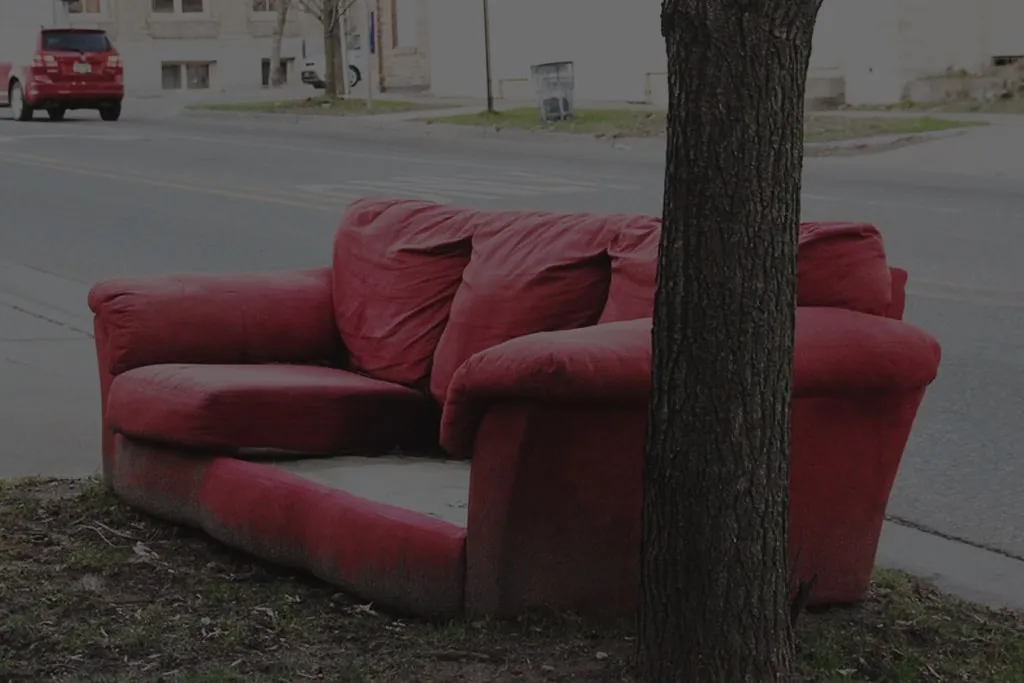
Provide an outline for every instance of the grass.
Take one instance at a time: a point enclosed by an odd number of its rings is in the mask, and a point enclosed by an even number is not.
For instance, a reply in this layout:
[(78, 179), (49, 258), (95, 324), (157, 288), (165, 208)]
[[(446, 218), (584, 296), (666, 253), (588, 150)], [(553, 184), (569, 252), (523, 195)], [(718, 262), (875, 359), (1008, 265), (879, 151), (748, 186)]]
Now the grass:
[[(513, 622), (429, 623), (389, 615), (317, 581), (243, 557), (195, 533), (147, 518), (118, 503), (94, 481), (34, 480), (0, 485), (0, 680), (242, 682), (321, 680), (347, 683), (376, 681), (397, 683), (589, 681), (596, 683), (629, 682), (634, 639), (630, 627), (598, 626), (568, 615), (539, 614)], [(1024, 615), (987, 609), (943, 596), (926, 584), (899, 573), (879, 572), (869, 600), (862, 606), (805, 615), (798, 626), (799, 680), (821, 682), (983, 681), (989, 683), (1024, 682)]]
[(886, 135), (916, 135), (939, 131), (985, 125), (975, 122), (958, 121), (927, 116), (917, 117), (844, 117), (840, 115), (811, 115), (805, 118), (805, 142), (824, 143)]
[(639, 137), (655, 137), (663, 134), (665, 127), (665, 114), (661, 111), (646, 109), (576, 109), (572, 120), (545, 124), (540, 119), (539, 108), (527, 107), (509, 109), (493, 113), (483, 111), (478, 113), (433, 117), (423, 120), (428, 123), (438, 123), (469, 126), (492, 126), (511, 129), (573, 133), (600, 136)]
[(916, 102), (910, 101), (887, 105), (849, 107), (850, 110), (869, 111), (891, 111), (906, 112), (910, 111), (926, 113), (947, 113), (1014, 114), (1024, 114), (1024, 96), (987, 101), (975, 99), (954, 99), (934, 101)]
[[(540, 119), (538, 108), (510, 109), (494, 113), (485, 112), (425, 118), (424, 122), (470, 126), (493, 126), (498, 128), (583, 134), (601, 137), (618, 137), (649, 138), (663, 135), (665, 130), (665, 115), (663, 111), (647, 109), (577, 109), (572, 120), (545, 124)], [(812, 115), (805, 118), (805, 142), (832, 142), (886, 135), (910, 135), (977, 125), (970, 122), (956, 121), (924, 116), (919, 118), (895, 117), (844, 117), (840, 115)]]
[(425, 105), (412, 102), (393, 100), (374, 100), (371, 111), (366, 100), (353, 98), (343, 99), (332, 99), (321, 96), (302, 99), (271, 101), (254, 101), (235, 103), (201, 104), (191, 105), (188, 109), (210, 111), (337, 116), (344, 116), (397, 113), (440, 109), (438, 105)]

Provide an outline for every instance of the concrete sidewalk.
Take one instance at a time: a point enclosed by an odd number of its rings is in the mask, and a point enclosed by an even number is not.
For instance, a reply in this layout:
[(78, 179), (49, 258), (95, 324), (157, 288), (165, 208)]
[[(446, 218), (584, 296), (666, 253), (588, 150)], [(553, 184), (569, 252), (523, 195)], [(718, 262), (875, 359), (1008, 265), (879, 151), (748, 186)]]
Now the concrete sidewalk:
[(99, 429), (98, 378), (91, 329), (91, 316), (87, 310), (85, 285), (0, 259), (0, 378), (0, 401), (5, 447), (0, 456), (0, 478), (41, 475), (74, 477), (95, 473), (98, 468)]
[(945, 136), (925, 145), (914, 145), (866, 156), (848, 158), (836, 162), (860, 167), (926, 173), (941, 171), (977, 177), (986, 177), (1017, 181), (1024, 181), (1024, 124), (1024, 116), (1021, 121), (1011, 124), (996, 124), (964, 130), (962, 135)]

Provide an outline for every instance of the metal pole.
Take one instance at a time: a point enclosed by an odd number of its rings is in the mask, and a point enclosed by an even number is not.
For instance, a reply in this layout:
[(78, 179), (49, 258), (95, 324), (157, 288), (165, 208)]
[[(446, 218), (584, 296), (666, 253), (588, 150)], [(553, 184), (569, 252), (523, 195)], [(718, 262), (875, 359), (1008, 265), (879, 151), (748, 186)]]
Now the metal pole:
[(369, 0), (363, 0), (365, 16), (366, 33), (367, 39), (361, 42), (360, 46), (362, 51), (366, 56), (365, 62), (367, 70), (366, 78), (367, 90), (367, 111), (372, 112), (374, 108), (373, 93), (373, 63), (375, 55), (370, 51), (370, 46), (376, 44), (371, 36), (373, 29), (372, 19), (373, 15), (370, 8)]
[(492, 80), (491, 51), (490, 38), (489, 13), (489, 0), (482, 0), (484, 31), (484, 39), (485, 61), (487, 109), (487, 113), (495, 113)]

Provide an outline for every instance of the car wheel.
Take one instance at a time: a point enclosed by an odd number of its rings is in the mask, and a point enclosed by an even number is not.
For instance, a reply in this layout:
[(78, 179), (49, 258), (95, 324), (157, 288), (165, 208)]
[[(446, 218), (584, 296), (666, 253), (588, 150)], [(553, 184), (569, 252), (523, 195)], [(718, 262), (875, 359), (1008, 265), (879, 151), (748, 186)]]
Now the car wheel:
[(103, 121), (116, 121), (120, 118), (121, 112), (121, 103), (117, 102), (112, 104), (101, 106), (99, 110), (100, 116)]
[(48, 115), (50, 120), (56, 122), (62, 121), (65, 119), (66, 109), (62, 107), (55, 107), (47, 110)]
[(34, 111), (32, 107), (25, 102), (23, 91), (21, 84), (16, 81), (10, 86), (9, 97), (10, 104), (14, 118), (19, 121), (30, 121), (33, 117)]

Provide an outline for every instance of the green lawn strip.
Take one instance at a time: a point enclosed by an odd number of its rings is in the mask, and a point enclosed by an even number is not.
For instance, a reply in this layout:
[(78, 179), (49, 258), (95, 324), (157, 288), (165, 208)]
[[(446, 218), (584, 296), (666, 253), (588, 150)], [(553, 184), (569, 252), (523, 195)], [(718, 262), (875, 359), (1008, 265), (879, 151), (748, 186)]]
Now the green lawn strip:
[(930, 101), (906, 101), (888, 105), (861, 105), (846, 107), (852, 111), (887, 111), (955, 114), (959, 113), (982, 114), (1024, 114), (1024, 97), (1016, 97), (987, 100), (958, 98)]
[(641, 137), (655, 137), (665, 134), (665, 112), (654, 110), (615, 109), (576, 109), (571, 120), (551, 123), (541, 121), (539, 108), (527, 107), (503, 110), (493, 113), (483, 111), (479, 113), (429, 117), (422, 120), (428, 123), (434, 123), (473, 126), (494, 126), (511, 129), (571, 133), (601, 136)]
[(365, 115), (370, 114), (384, 114), (443, 109), (451, 106), (428, 105), (412, 102), (386, 99), (374, 100), (371, 107), (367, 100), (354, 98), (332, 99), (320, 96), (302, 99), (271, 101), (255, 101), (231, 103), (208, 103), (191, 105), (187, 108), (194, 111), (209, 111), (335, 116)]
[(917, 117), (846, 116), (839, 115), (808, 115), (805, 120), (805, 142), (816, 143), (823, 143), (880, 136), (901, 135), (908, 136), (940, 131), (985, 125), (984, 123), (953, 120), (949, 119), (925, 116)]
[[(665, 114), (661, 111), (646, 109), (577, 109), (572, 120), (549, 123), (542, 122), (538, 108), (527, 107), (506, 110), (493, 113), (484, 112), (446, 116), (434, 116), (421, 119), (425, 123), (471, 126), (490, 126), (510, 129), (584, 134), (602, 137), (656, 137), (664, 134)], [(957, 121), (931, 117), (845, 117), (841, 115), (811, 115), (805, 119), (805, 142), (830, 142), (886, 135), (909, 135), (977, 125), (973, 122)]]
[[(354, 683), (370, 681), (436, 683), (458, 680), (538, 683), (542, 681), (628, 682), (635, 639), (631, 624), (602, 625), (569, 615), (539, 613), (512, 622), (434, 623), (395, 616), (342, 594), (338, 589), (231, 551), (197, 533), (150, 519), (117, 502), (96, 481), (30, 480), (0, 485), (0, 680), (250, 682), (317, 680)], [(878, 572), (870, 600), (859, 606), (804, 614), (797, 627), (799, 680), (820, 682), (1024, 681), (1024, 615), (977, 606), (944, 596), (925, 583), (899, 573)]]

